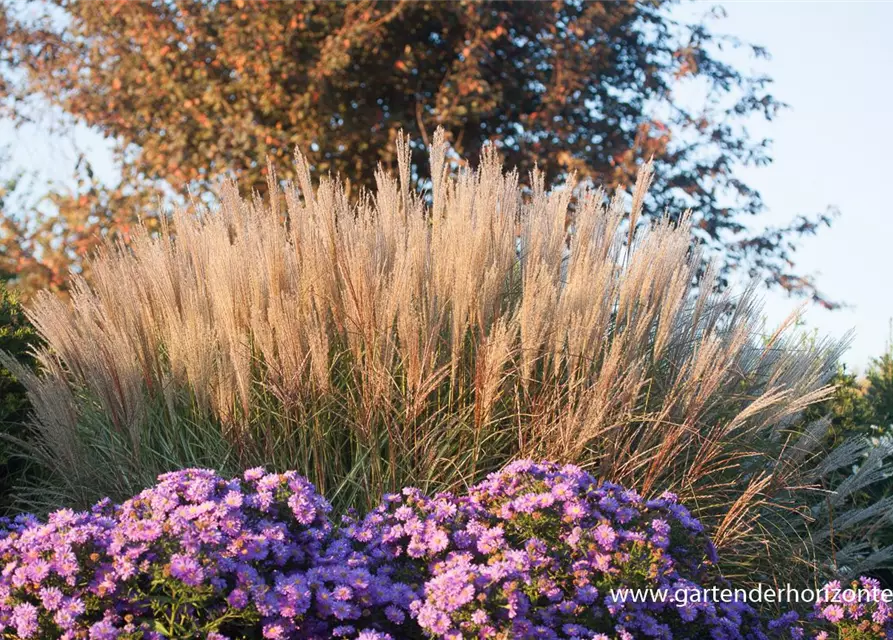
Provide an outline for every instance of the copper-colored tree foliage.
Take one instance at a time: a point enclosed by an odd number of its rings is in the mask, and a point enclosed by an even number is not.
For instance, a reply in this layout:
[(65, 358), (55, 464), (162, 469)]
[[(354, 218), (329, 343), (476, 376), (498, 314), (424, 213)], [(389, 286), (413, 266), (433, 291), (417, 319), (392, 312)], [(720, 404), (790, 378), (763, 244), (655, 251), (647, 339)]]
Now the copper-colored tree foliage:
[[(722, 46), (742, 46), (763, 57), (765, 51), (716, 35), (703, 24), (683, 24), (671, 19), (665, 0), (642, 2), (295, 2), (183, 0), (110, 1), (72, 0), (13, 0), (0, 4), (0, 91), (7, 115), (22, 123), (30, 117), (35, 97), (113, 139), (124, 180), (112, 190), (80, 172), (81, 186), (74, 194), (53, 194), (57, 216), (6, 217), (2, 233), (3, 269), (25, 288), (64, 287), (67, 273), (105, 235), (126, 236), (135, 218), (156, 215), (158, 194), (200, 189), (224, 176), (235, 176), (244, 187), (264, 189), (267, 157), (286, 179), (292, 163), (284, 161), (299, 146), (319, 173), (340, 172), (354, 187), (371, 186), (377, 162), (393, 168), (392, 141), (402, 127), (421, 148), (438, 125), (444, 127), (459, 157), (476, 157), (484, 141), (494, 140), (510, 165), (529, 171), (537, 162), (549, 181), (572, 170), (609, 188), (629, 186), (643, 158), (655, 157), (656, 184), (646, 212), (694, 210), (694, 233), (711, 248), (723, 252), (725, 272), (740, 267), (773, 284), (823, 300), (810, 280), (797, 274), (790, 257), (797, 237), (814, 231), (828, 219), (799, 217), (787, 228), (753, 231), (746, 219), (764, 208), (759, 193), (733, 177), (736, 165), (768, 163), (767, 141), (749, 138), (742, 125), (751, 116), (772, 119), (781, 105), (769, 92), (770, 78), (745, 73), (720, 59)], [(679, 81), (695, 77), (709, 97), (691, 109), (676, 93)], [(425, 180), (424, 163), (412, 165)]]

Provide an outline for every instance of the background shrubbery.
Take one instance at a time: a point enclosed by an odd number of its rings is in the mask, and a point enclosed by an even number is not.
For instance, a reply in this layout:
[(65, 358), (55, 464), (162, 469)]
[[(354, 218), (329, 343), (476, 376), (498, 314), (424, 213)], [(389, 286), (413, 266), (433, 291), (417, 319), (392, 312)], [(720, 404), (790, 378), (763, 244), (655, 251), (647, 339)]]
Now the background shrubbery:
[[(28, 423), (28, 415), (31, 408), (25, 388), (6, 367), (0, 367), (0, 515), (12, 509), (12, 499), (15, 487), (24, 484), (28, 461), (24, 445), (33, 438)], [(0, 349), (16, 364), (28, 370), (34, 365), (32, 350), (38, 345), (39, 339), (35, 330), (26, 317), (15, 294), (9, 291), (6, 287), (0, 286)]]

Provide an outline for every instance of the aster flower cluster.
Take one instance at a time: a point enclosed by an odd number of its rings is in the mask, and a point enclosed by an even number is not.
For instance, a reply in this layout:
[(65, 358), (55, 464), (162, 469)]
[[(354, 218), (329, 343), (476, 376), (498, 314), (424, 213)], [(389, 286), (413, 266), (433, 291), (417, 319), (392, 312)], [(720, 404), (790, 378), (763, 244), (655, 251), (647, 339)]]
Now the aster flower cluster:
[[(662, 590), (669, 594), (702, 592), (717, 581), (716, 554), (698, 522), (672, 493), (648, 500), (616, 484), (600, 483), (577, 467), (521, 461), (471, 488), (466, 495), (440, 494), (431, 498), (412, 488), (383, 498), (381, 505), (362, 518), (344, 518), (338, 528), (329, 523), (330, 506), (307, 480), (291, 472), (276, 475), (257, 468), (228, 481), (209, 471), (192, 469), (160, 476), (158, 484), (119, 506), (104, 500), (88, 512), (57, 511), (44, 523), (28, 515), (0, 523), (0, 637), (33, 638), (153, 640), (162, 638), (364, 640), (480, 639), (615, 640), (690, 638), (725, 640), (893, 638), (890, 608), (880, 601), (842, 606), (820, 602), (812, 621), (828, 628), (808, 636), (794, 613), (764, 624), (749, 605), (699, 599), (646, 601), (619, 594), (623, 588)], [(863, 589), (876, 584), (863, 578)]]
[(850, 640), (887, 639), (893, 638), (893, 608), (890, 603), (884, 601), (881, 585), (875, 578), (861, 577), (844, 586), (838, 581), (832, 581), (824, 586), (815, 606), (814, 617), (833, 629), (829, 631), (821, 631), (815, 636), (817, 640), (830, 640), (834, 638)]
[(612, 588), (665, 588), (670, 594), (682, 588), (700, 589), (717, 559), (698, 522), (670, 493), (648, 502), (634, 492), (609, 483), (601, 484), (577, 467), (523, 462), (515, 463), (476, 486), (463, 499), (445, 495), (429, 499), (410, 489), (389, 499), (350, 534), (359, 542), (373, 541), (370, 550), (375, 562), (394, 566), (395, 578), (420, 566), (427, 574), (411, 613), (429, 637), (454, 639), (471, 638), (613, 639), (694, 637), (715, 638), (768, 637), (748, 631), (758, 627), (754, 613), (744, 604), (693, 603), (684, 607), (675, 602), (639, 602), (611, 597)]
[(308, 481), (294, 473), (274, 474), (258, 469), (248, 470), (241, 479), (225, 480), (208, 471), (191, 469), (161, 476), (157, 485), (118, 506), (102, 501), (90, 513), (56, 512), (43, 524), (28, 516), (7, 523), (0, 537), (0, 632), (20, 638), (206, 638), (220, 640), (230, 637), (297, 638), (321, 637), (328, 631), (328, 619), (360, 617), (361, 604), (377, 605), (375, 586), (354, 560), (333, 544), (328, 505)]

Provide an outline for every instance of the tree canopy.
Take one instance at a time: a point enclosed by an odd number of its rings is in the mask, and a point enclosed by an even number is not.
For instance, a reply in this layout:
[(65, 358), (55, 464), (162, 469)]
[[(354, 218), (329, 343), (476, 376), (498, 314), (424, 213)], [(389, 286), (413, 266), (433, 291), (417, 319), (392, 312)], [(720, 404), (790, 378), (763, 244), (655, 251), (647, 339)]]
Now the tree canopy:
[[(105, 236), (125, 237), (134, 218), (156, 215), (158, 194), (195, 192), (230, 176), (247, 188), (264, 188), (269, 157), (283, 178), (292, 178), (289, 157), (297, 146), (307, 154), (316, 171), (339, 173), (359, 188), (371, 185), (377, 163), (395, 167), (392, 142), (401, 128), (422, 148), (438, 125), (444, 127), (458, 156), (473, 159), (488, 140), (523, 174), (537, 163), (550, 180), (571, 172), (612, 189), (630, 186), (643, 159), (655, 158), (656, 182), (646, 209), (652, 216), (692, 209), (698, 238), (720, 255), (724, 274), (736, 269), (828, 305), (809, 277), (797, 272), (791, 256), (799, 236), (812, 233), (829, 218), (797, 216), (784, 228), (754, 229), (751, 217), (765, 208), (758, 192), (735, 177), (740, 166), (769, 164), (769, 141), (750, 136), (745, 125), (754, 118), (771, 120), (782, 106), (770, 92), (771, 78), (743, 71), (724, 59), (724, 51), (741, 47), (762, 58), (766, 51), (714, 33), (705, 22), (687, 23), (673, 19), (672, 2), (657, 0), (642, 2), (300, 2), (188, 0), (109, 0), (25, 0), (0, 4), (0, 96), (4, 115), (20, 123), (32, 117), (36, 101), (62, 111), (70, 122), (89, 124), (113, 142), (122, 182), (112, 187), (96, 181), (85, 164), (79, 168), (77, 189), (51, 194), (51, 213), (7, 217), (1, 232), (2, 269), (24, 287), (64, 286), (65, 273)], [(680, 87), (697, 87), (704, 97), (692, 101)], [(426, 179), (426, 165), (414, 165), (420, 181)]]

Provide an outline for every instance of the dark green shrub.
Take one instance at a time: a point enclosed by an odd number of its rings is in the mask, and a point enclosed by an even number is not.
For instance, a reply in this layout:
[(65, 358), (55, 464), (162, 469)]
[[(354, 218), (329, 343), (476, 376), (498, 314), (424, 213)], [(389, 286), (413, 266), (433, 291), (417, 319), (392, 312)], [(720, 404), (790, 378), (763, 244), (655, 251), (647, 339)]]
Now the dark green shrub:
[[(13, 488), (23, 479), (28, 467), (27, 460), (20, 455), (22, 449), (14, 444), (28, 439), (29, 431), (26, 421), (31, 407), (25, 389), (8, 368), (0, 365), (0, 513), (8, 513), (12, 508)], [(34, 363), (32, 349), (39, 341), (37, 334), (25, 315), (16, 295), (0, 284), (0, 348), (22, 365), (31, 368)]]

